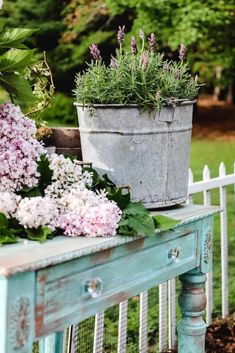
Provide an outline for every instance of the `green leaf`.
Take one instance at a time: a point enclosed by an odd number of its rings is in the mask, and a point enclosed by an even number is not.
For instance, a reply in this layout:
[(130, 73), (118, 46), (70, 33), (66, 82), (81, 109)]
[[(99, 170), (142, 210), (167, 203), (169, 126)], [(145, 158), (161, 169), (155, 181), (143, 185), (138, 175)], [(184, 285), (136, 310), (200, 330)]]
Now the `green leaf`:
[(40, 227), (37, 229), (26, 229), (26, 234), (28, 239), (37, 241), (41, 243), (43, 243), (50, 237), (52, 237), (53, 231), (48, 227), (46, 227), (42, 226), (44, 227)]
[(0, 244), (9, 244), (16, 243), (18, 241), (18, 237), (14, 236), (4, 235), (0, 234)]
[(52, 180), (53, 172), (49, 167), (50, 163), (46, 155), (43, 155), (38, 163), (38, 171), (40, 174), (39, 184), (39, 188), (42, 194), (43, 194), (46, 187), (51, 184)]
[(6, 216), (4, 215), (6, 214), (0, 213), (0, 233), (1, 233), (7, 230), (8, 228), (9, 222)]
[(124, 213), (127, 215), (133, 215), (144, 216), (149, 214), (148, 210), (147, 210), (143, 204), (139, 202), (134, 202), (136, 203), (131, 203), (125, 208)]
[(13, 243), (17, 242), (18, 238), (15, 234), (15, 230), (10, 228), (9, 227), (9, 221), (5, 215), (6, 214), (0, 213), (0, 244), (6, 244)]
[(128, 226), (134, 230), (137, 234), (141, 235), (150, 236), (154, 236), (155, 234), (155, 228), (153, 219), (149, 216), (140, 217), (136, 217), (130, 216), (128, 219)]
[(155, 227), (160, 230), (163, 231), (169, 230), (175, 227), (180, 221), (167, 217), (163, 215), (159, 215), (155, 216), (152, 216), (152, 217), (154, 221)]
[(33, 95), (31, 87), (28, 81), (21, 75), (14, 73), (5, 73), (1, 75), (0, 76), (0, 86), (1, 86), (12, 96), (20, 101), (32, 102), (36, 99)]
[(123, 193), (122, 189), (117, 189), (115, 188), (114, 190), (110, 190), (107, 195), (108, 199), (111, 200), (115, 201), (120, 209), (123, 210), (125, 210), (129, 204), (130, 202), (130, 193), (124, 194)]
[(21, 43), (30, 36), (38, 30), (36, 29), (14, 28), (8, 28), (3, 30), (0, 36), (0, 48), (21, 48), (22, 46), (22, 44)]
[(20, 191), (18, 194), (23, 197), (30, 197), (28, 198), (32, 197), (43, 196), (39, 188), (37, 187), (32, 187), (24, 186)]
[(10, 49), (2, 55), (0, 57), (0, 71), (3, 72), (11, 72), (18, 71), (22, 69), (25, 69), (26, 66), (33, 63), (32, 57), (33, 59), (34, 50)]

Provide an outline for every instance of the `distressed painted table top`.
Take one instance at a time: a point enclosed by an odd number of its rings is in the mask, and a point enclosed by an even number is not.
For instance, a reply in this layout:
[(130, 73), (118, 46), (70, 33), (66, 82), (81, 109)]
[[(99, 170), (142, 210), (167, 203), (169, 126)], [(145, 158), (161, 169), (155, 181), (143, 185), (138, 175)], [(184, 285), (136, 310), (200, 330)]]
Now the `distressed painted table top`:
[[(116, 236), (107, 238), (100, 238), (72, 237), (59, 236), (43, 244), (32, 241), (25, 241), (21, 240), (19, 243), (2, 247), (0, 250), (0, 276), (10, 276), (20, 272), (24, 272), (41, 269), (51, 265), (55, 265), (67, 261), (81, 257), (110, 248), (134, 241), (133, 237)], [(196, 205), (187, 205), (168, 210), (164, 210), (153, 213), (165, 215), (174, 219), (179, 220), (178, 226), (187, 224), (213, 214), (219, 212), (219, 208), (217, 207)]]

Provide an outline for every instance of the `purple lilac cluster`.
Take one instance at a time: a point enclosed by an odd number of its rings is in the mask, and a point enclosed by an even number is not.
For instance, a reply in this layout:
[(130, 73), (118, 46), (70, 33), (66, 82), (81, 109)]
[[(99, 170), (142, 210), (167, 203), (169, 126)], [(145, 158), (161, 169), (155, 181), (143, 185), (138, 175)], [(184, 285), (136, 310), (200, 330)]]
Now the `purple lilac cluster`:
[(32, 187), (37, 185), (39, 174), (37, 170), (37, 162), (40, 158), (40, 154), (45, 153), (43, 146), (35, 139), (36, 127), (34, 122), (23, 115), (19, 107), (9, 103), (0, 105), (0, 191), (19, 191), (24, 186)]
[(73, 161), (61, 155), (54, 154), (48, 156), (49, 166), (53, 173), (52, 177), (52, 181), (45, 190), (45, 196), (29, 197), (22, 198), (15, 193), (21, 190), (23, 186), (36, 187), (38, 184), (38, 179), (40, 175), (37, 171), (37, 164), (41, 154), (45, 152), (44, 147), (35, 139), (36, 128), (35, 123), (23, 115), (18, 107), (11, 104), (4, 104), (0, 106), (0, 212), (9, 218), (15, 217), (24, 228), (36, 229), (43, 226), (49, 227), (52, 231), (59, 227), (63, 230), (65, 235), (72, 236), (76, 236), (81, 235), (90, 237), (101, 236), (111, 236), (115, 235), (121, 216), (121, 211), (115, 202), (109, 201), (104, 191), (94, 192), (89, 189), (92, 183), (92, 174), (87, 171), (84, 172), (77, 160)]

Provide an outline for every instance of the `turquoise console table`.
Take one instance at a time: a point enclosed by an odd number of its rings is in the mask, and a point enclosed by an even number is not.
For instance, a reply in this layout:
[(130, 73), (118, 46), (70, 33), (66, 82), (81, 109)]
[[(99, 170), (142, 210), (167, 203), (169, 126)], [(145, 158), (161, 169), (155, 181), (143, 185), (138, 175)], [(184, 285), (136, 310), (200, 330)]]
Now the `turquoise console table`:
[(23, 242), (18, 244), (1, 247), (0, 253), (0, 353), (32, 353), (32, 341), (41, 338), (40, 349), (42, 353), (62, 353), (62, 333), (65, 328), (89, 317), (152, 287), (179, 275), (182, 283), (182, 289), (179, 299), (179, 303), (183, 317), (178, 324), (178, 339), (179, 353), (203, 353), (206, 327), (202, 318), (202, 314), (206, 304), (204, 289), (206, 274), (211, 269), (212, 255), (212, 239), (213, 217), (214, 213), (219, 212), (217, 208), (201, 206), (183, 206), (172, 210), (161, 212), (181, 221), (173, 231), (159, 232), (154, 238), (136, 237), (90, 238), (80, 237), (76, 238), (58, 237), (41, 245), (35, 242)]

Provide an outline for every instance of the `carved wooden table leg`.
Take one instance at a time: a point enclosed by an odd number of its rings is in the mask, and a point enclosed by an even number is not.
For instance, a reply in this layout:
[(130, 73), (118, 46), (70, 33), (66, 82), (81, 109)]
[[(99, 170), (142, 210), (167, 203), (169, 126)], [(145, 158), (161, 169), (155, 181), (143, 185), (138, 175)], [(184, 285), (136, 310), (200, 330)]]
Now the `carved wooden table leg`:
[(202, 315), (206, 305), (206, 298), (204, 290), (204, 286), (206, 279), (206, 275), (201, 273), (195, 273), (195, 271), (192, 271), (180, 276), (180, 280), (182, 283), (182, 289), (181, 293), (179, 297), (179, 304), (181, 309), (182, 317), (178, 325), (178, 349), (179, 353), (205, 353), (205, 341), (206, 325), (202, 317)]
[(0, 292), (1, 296), (0, 301), (0, 353), (32, 353), (32, 347), (34, 336), (34, 304), (35, 296), (34, 292), (35, 282), (35, 276), (34, 272), (29, 272), (6, 278), (0, 277)]
[(39, 349), (40, 353), (62, 353), (63, 351), (63, 332), (58, 332), (56, 333), (51, 335), (40, 340), (39, 347)]

